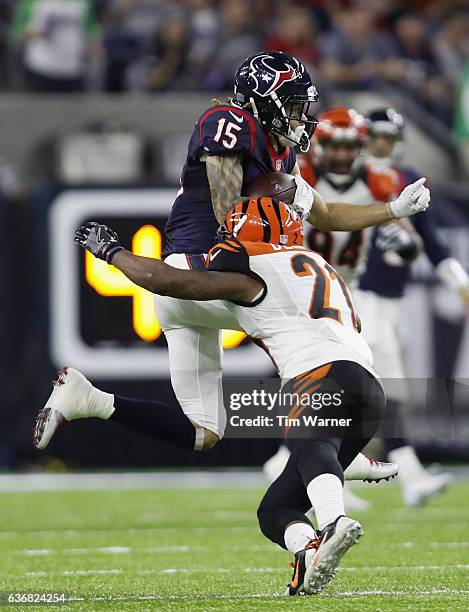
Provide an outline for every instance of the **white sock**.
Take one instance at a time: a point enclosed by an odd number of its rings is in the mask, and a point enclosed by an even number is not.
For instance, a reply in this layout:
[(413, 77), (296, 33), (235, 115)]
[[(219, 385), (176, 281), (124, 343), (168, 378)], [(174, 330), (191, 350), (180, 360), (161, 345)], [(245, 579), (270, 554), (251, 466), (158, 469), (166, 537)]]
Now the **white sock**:
[(341, 480), (335, 475), (328, 473), (319, 475), (308, 484), (307, 489), (308, 496), (314, 508), (319, 530), (334, 522), (340, 516), (345, 514), (343, 495), (343, 486)]
[(195, 427), (195, 435), (194, 450), (198, 451), (203, 450), (204, 443), (205, 437), (205, 429), (202, 427)]
[(284, 536), (284, 541), (287, 549), (294, 554), (304, 549), (309, 542), (317, 537), (316, 533), (313, 527), (306, 523), (298, 522), (290, 525), (286, 528)]
[(408, 445), (395, 449), (388, 453), (388, 459), (393, 462), (399, 465), (398, 479), (402, 482), (411, 482), (417, 479), (424, 477), (426, 473), (424, 468), (417, 456), (413, 447)]
[(109, 418), (115, 410), (114, 403), (114, 395), (100, 390), (92, 386), (88, 395), (87, 400), (88, 406), (91, 412), (90, 416), (94, 416), (103, 419), (109, 419)]

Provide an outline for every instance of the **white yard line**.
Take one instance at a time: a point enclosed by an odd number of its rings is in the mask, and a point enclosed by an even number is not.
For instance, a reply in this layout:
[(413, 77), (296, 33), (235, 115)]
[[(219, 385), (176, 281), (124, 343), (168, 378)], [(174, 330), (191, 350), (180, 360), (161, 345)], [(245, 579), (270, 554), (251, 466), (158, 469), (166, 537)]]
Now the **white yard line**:
[(33, 571), (29, 572), (25, 572), (24, 576), (31, 577), (38, 577), (61, 576), (80, 576), (114, 574), (124, 574), (123, 570), (119, 569), (87, 569), (85, 570), (67, 570), (60, 572)]
[(111, 546), (106, 547), (85, 547), (75, 548), (53, 549), (22, 549), (13, 551), (16, 555), (31, 556), (71, 555), (107, 554), (116, 555), (138, 553), (149, 554), (156, 554), (172, 552), (184, 553), (203, 550), (207, 547), (190, 546), (170, 546), (148, 547)]
[[(288, 573), (288, 569), (284, 568), (264, 567), (256, 568), (244, 568), (240, 569), (232, 568), (216, 568), (212, 569), (202, 568), (173, 568), (145, 570), (138, 573), (149, 574), (172, 574), (183, 573), (181, 574), (218, 573), (248, 574), (255, 573)], [(453, 565), (429, 565), (407, 566), (387, 566), (341, 567), (337, 568), (339, 572), (351, 572), (355, 573), (364, 572), (389, 571), (437, 571), (453, 569), (469, 570), (469, 564), (455, 564)]]
[[(461, 516), (467, 518), (467, 509), (460, 506), (448, 506), (436, 507), (427, 506), (425, 509), (425, 515), (428, 516), (430, 515), (435, 516), (442, 516), (446, 518), (450, 515), (451, 517), (455, 515)], [(403, 507), (392, 510), (392, 514), (405, 516), (407, 518), (412, 517), (415, 512), (415, 508)]]
[(463, 570), (469, 570), (469, 564), (455, 564), (449, 565), (445, 564), (443, 565), (427, 565), (405, 566), (385, 566), (343, 567), (339, 567), (338, 570), (344, 572), (356, 572), (395, 571), (435, 571), (456, 569)]
[[(94, 528), (74, 529), (32, 530), (20, 530), (0, 531), (0, 540), (6, 540), (10, 538), (26, 537), (64, 538), (91, 535), (108, 535), (125, 533), (126, 534), (145, 535), (149, 536), (154, 535), (160, 535), (167, 532), (176, 532), (180, 533), (182, 527), (163, 527), (150, 528), (146, 527), (120, 528), (108, 528), (98, 529)], [(191, 526), (184, 526), (184, 531), (189, 531), (193, 533), (209, 534), (220, 530), (234, 532), (258, 531), (258, 526), (254, 523), (250, 525), (214, 525), (209, 527)], [(426, 544), (432, 546), (465, 547), (469, 546), (469, 542), (431, 542)], [(411, 547), (423, 545), (423, 544), (412, 542), (402, 542), (398, 543), (389, 543), (390, 546), (405, 547)], [(394, 528), (397, 526), (403, 527), (401, 523), (383, 523), (378, 528)], [(467, 525), (467, 521), (452, 521), (451, 526)]]
[[(172, 574), (249, 574), (255, 573), (264, 574), (272, 573), (288, 574), (288, 569), (285, 567), (255, 567), (252, 568), (168, 568), (141, 570), (137, 572), (139, 575)], [(361, 566), (339, 567), (339, 572), (346, 572), (358, 573), (362, 572), (391, 571), (396, 572), (421, 571), (462, 570), (469, 570), (469, 564), (455, 564), (451, 565), (427, 565), (405, 566)], [(88, 569), (84, 570), (70, 570), (46, 572), (47, 571), (35, 571), (25, 572), (24, 576), (33, 576), (38, 577), (83, 575), (106, 574), (130, 574), (134, 573), (118, 569)]]
[(341, 597), (348, 596), (352, 597), (359, 596), (374, 596), (378, 595), (387, 596), (427, 597), (442, 595), (465, 595), (469, 594), (469, 590), (444, 588), (440, 589), (436, 588), (428, 590), (413, 589), (413, 588), (408, 591), (386, 591), (380, 590), (358, 591), (347, 591), (336, 593), (331, 593), (331, 597)]
[[(257, 593), (255, 594), (230, 594), (208, 595), (179, 596), (175, 595), (139, 595), (117, 596), (98, 596), (86, 598), (82, 597), (71, 597), (66, 600), (70, 602), (79, 601), (180, 601), (203, 601), (220, 600), (269, 599), (285, 597), (281, 594), (263, 593)], [(417, 598), (426, 597), (433, 597), (443, 595), (453, 596), (456, 595), (469, 595), (469, 590), (445, 588), (435, 589), (414, 589), (407, 591), (362, 590), (338, 592), (332, 593), (324, 593), (314, 598), (314, 602), (332, 598), (366, 596), (380, 596), (399, 597), (404, 596)]]
[(411, 548), (419, 546), (424, 546), (434, 548), (446, 547), (451, 548), (465, 548), (469, 547), (469, 541), (447, 542), (428, 542), (424, 544), (407, 541), (407, 542), (394, 543), (390, 543), (390, 546), (395, 547)]
[[(17, 555), (30, 556), (44, 556), (70, 554), (73, 555), (90, 554), (94, 553), (103, 554), (119, 554), (142, 553), (146, 554), (151, 553), (155, 554), (169, 552), (187, 552), (208, 550), (208, 546), (170, 546), (138, 547), (118, 545), (113, 546), (99, 547), (46, 548), (44, 549), (17, 549), (10, 551), (6, 551)], [(416, 546), (423, 546), (433, 548), (465, 548), (469, 547), (469, 542), (465, 541), (457, 542), (430, 542), (423, 544), (418, 544), (411, 542), (390, 543), (390, 546), (395, 547), (412, 548)], [(230, 545), (230, 550), (257, 551), (269, 551), (273, 550), (272, 545), (266, 544), (255, 544), (251, 545)]]
[[(0, 540), (12, 537), (24, 536), (29, 537), (70, 537), (81, 536), (86, 534), (101, 535), (108, 535), (114, 533), (119, 533), (149, 535), (157, 535), (163, 532), (181, 532), (181, 527), (175, 527), (141, 528), (136, 527), (132, 528), (74, 529), (35, 530), (31, 531), (23, 530), (0, 531)], [(221, 526), (199, 527), (184, 526), (184, 532), (188, 531), (200, 533), (209, 533), (215, 530), (220, 530), (236, 532), (247, 531), (258, 531), (257, 524), (250, 526)]]

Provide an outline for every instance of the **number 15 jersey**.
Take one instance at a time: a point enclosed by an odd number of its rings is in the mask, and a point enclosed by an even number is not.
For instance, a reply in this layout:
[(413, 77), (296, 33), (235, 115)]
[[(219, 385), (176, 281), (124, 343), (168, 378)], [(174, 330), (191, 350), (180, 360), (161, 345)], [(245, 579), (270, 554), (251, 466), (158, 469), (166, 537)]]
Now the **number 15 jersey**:
[(287, 247), (265, 243), (228, 240), (214, 246), (209, 253), (208, 266), (209, 271), (239, 272), (255, 278), (265, 287), (252, 303), (226, 302), (243, 329), (251, 336), (263, 342), (277, 368), (281, 379), (289, 379), (309, 370), (332, 361), (344, 360), (358, 363), (375, 375), (372, 365), (371, 351), (359, 332), (360, 324), (349, 289), (338, 273), (320, 255), (303, 247)]
[(187, 158), (181, 176), (181, 188), (173, 205), (165, 230), (167, 243), (163, 253), (163, 258), (172, 253), (206, 253), (214, 245), (219, 224), (216, 219), (212, 207), (210, 187), (207, 176), (205, 162), (200, 159), (204, 156), (222, 156), (239, 155), (242, 160), (243, 177), (242, 190), (254, 178), (273, 171), (278, 172), (291, 173), (296, 163), (296, 154), (293, 148), (287, 148), (277, 154), (273, 149), (270, 140), (253, 114), (247, 110), (232, 106), (221, 105), (213, 107), (206, 111), (197, 122), (188, 146)]

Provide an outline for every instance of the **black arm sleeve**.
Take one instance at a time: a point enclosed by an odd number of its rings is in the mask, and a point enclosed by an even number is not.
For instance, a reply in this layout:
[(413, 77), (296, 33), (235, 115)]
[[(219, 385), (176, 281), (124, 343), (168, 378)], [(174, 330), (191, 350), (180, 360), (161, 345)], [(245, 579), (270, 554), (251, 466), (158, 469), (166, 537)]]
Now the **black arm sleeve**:
[(263, 289), (260, 295), (252, 302), (231, 301), (237, 305), (247, 307), (254, 307), (261, 303), (267, 294), (267, 286), (264, 280), (257, 274), (250, 269), (249, 256), (242, 243), (234, 240), (228, 240), (217, 244), (211, 249), (208, 255), (208, 271), (229, 272), (235, 272), (243, 274), (252, 278), (261, 284)]

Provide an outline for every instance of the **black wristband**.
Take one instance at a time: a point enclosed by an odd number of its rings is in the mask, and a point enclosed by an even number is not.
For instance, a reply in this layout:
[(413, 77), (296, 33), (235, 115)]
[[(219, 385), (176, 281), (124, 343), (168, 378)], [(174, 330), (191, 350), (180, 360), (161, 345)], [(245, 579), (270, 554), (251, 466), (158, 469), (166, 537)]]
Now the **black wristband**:
[(109, 250), (105, 252), (104, 256), (105, 260), (108, 264), (112, 264), (112, 259), (116, 253), (124, 249), (125, 248), (120, 245), (114, 245), (116, 246), (112, 246)]

